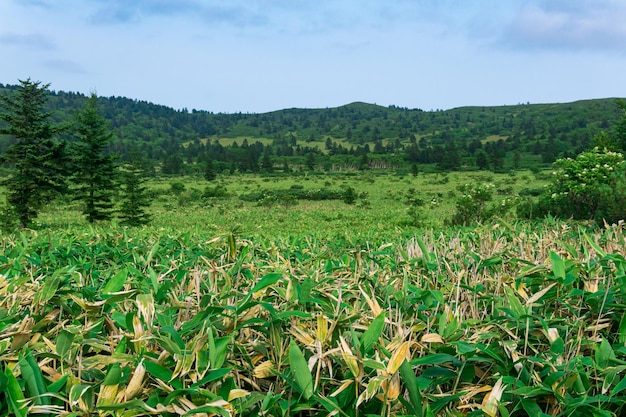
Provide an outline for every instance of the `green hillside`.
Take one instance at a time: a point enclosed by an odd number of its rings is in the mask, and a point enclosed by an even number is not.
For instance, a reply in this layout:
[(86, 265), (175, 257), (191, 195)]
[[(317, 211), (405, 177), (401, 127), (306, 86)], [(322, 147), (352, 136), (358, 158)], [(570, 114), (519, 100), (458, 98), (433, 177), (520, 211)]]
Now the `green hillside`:
[[(101, 114), (107, 118), (114, 133), (110, 151), (125, 156), (134, 148), (139, 149), (157, 170), (162, 169), (164, 173), (181, 174), (200, 170), (207, 160), (217, 161), (217, 169), (249, 171), (284, 169), (291, 166), (297, 169), (362, 169), (384, 167), (409, 169), (412, 165), (423, 166), (424, 170), (488, 169), (495, 171), (549, 164), (559, 157), (575, 155), (589, 146), (594, 135), (611, 127), (621, 114), (613, 98), (580, 101), (560, 104), (524, 104), (509, 106), (464, 107), (447, 110), (427, 111), (391, 106), (387, 107), (358, 102), (335, 108), (315, 109), (287, 109), (261, 114), (217, 113), (201, 110), (176, 109), (139, 100), (120, 97), (99, 97), (98, 103)], [(84, 106), (87, 98), (83, 94), (51, 90), (48, 105), (56, 122), (70, 122), (75, 113)], [(0, 84), (0, 94), (9, 94), (17, 86)], [(0, 138), (0, 151), (5, 150), (11, 138)]]

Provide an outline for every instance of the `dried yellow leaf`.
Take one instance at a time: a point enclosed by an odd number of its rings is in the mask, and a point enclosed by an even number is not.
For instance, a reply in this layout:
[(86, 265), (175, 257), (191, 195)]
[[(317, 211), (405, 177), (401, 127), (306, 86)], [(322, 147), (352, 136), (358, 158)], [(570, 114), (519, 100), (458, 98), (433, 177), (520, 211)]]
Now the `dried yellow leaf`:
[(246, 390), (242, 389), (234, 389), (229, 392), (228, 396), (228, 400), (229, 402), (235, 399), (240, 398), (241, 398), (250, 394), (250, 392)]
[(377, 317), (383, 311), (375, 298), (376, 297), (369, 297), (369, 295), (361, 288), (359, 288), (363, 296), (366, 301), (372, 312), (374, 317)]
[(387, 366), (387, 373), (391, 375), (397, 371), (404, 361), (410, 359), (410, 347), (413, 342), (406, 341), (399, 346), (393, 353), (391, 357)]
[(316, 340), (303, 330), (298, 327), (294, 326), (292, 326), (289, 331), (289, 333), (293, 335), (301, 344), (306, 345), (310, 345), (314, 343), (315, 341)]
[(137, 367), (134, 372), (125, 390), (125, 400), (128, 401), (133, 398), (142, 391), (143, 387), (144, 378), (146, 370), (142, 360)]
[(444, 343), (444, 342), (443, 338), (439, 335), (435, 333), (429, 333), (424, 335), (423, 335), (421, 339), (420, 338), (421, 342), (426, 343)]
[(355, 356), (352, 352), (349, 346), (345, 340), (341, 335), (340, 338), (340, 348), (342, 355), (341, 355), (344, 361), (355, 378), (358, 379), (360, 378), (360, 372), (358, 363)]
[(500, 401), (502, 395), (506, 386), (502, 384), (503, 379), (501, 377), (493, 387), (491, 391), (485, 396), (482, 403), (481, 408), (489, 417), (493, 417), (497, 416), (498, 412), (498, 405)]
[(254, 368), (253, 373), (254, 377), (257, 378), (268, 378), (273, 376), (274, 365), (271, 360), (270, 362), (269, 360), (263, 362)]

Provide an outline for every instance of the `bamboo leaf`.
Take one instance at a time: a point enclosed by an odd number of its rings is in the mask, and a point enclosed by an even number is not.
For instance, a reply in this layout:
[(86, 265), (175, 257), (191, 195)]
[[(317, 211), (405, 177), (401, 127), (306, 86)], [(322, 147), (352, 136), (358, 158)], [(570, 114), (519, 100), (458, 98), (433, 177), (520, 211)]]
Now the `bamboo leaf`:
[(214, 338), (212, 329), (208, 334), (209, 352), (209, 360), (211, 369), (213, 370), (221, 368), (225, 361), (228, 350), (228, 345), (231, 337)]
[(595, 362), (599, 369), (605, 369), (610, 365), (610, 361), (615, 359), (615, 354), (609, 342), (604, 338), (602, 338), (601, 343), (596, 347), (595, 358)]
[(176, 379), (172, 381), (173, 372), (155, 362), (148, 360), (143, 362), (147, 372), (153, 377), (170, 384), (173, 388), (177, 389), (181, 389), (182, 385), (181, 381)]
[(409, 359), (410, 353), (410, 347), (413, 342), (406, 341), (401, 344), (393, 353), (390, 359), (388, 364), (387, 369), (388, 374), (394, 374), (398, 370), (402, 363)]
[(562, 258), (555, 252), (551, 251), (550, 256), (552, 266), (552, 270), (555, 277), (565, 279), (566, 275), (565, 264)]
[(607, 255), (593, 240), (587, 233), (583, 231), (583, 236), (584, 234), (585, 238), (590, 245), (601, 257), (605, 257)]
[(264, 289), (276, 283), (282, 278), (282, 274), (278, 273), (269, 273), (262, 277), (253, 287), (250, 292), (255, 293)]
[(123, 268), (114, 275), (114, 276), (110, 278), (104, 286), (102, 290), (102, 294), (109, 294), (114, 293), (120, 291), (123, 287), (124, 283), (126, 283), (128, 274), (128, 268)]
[(455, 366), (459, 366), (461, 363), (461, 361), (453, 355), (441, 353), (434, 354), (430, 354), (410, 361), (411, 366), (422, 365), (432, 365), (444, 363), (448, 362), (452, 362)]
[(27, 417), (27, 404), (23, 393), (18, 381), (9, 368), (6, 365), (4, 375), (7, 379), (6, 384), (6, 396), (11, 410), (15, 415), (17, 417)]
[(36, 405), (50, 405), (50, 398), (44, 395), (47, 393), (47, 387), (45, 382), (39, 365), (28, 348), (26, 348), (24, 354), (19, 357), (19, 363), (23, 381), (24, 379), (26, 392), (29, 397), (33, 397), (33, 403)]
[(61, 330), (56, 339), (56, 346), (55, 346), (57, 354), (63, 359), (65, 359), (67, 354), (69, 351), (75, 335), (67, 330)]
[(121, 365), (118, 363), (113, 363), (109, 369), (102, 384), (105, 385), (118, 385), (121, 379)]
[(291, 369), (294, 375), (296, 384), (307, 401), (313, 394), (313, 379), (306, 360), (302, 352), (294, 341), (292, 339), (289, 349), (289, 361)]
[(382, 312), (374, 319), (368, 328), (363, 334), (361, 340), (361, 346), (362, 352), (365, 356), (371, 351), (375, 344), (379, 339), (384, 327), (385, 314)]
[(410, 363), (405, 360), (400, 367), (400, 373), (401, 379), (409, 394), (409, 399), (412, 410), (411, 409), (412, 414), (418, 417), (423, 417), (423, 408), (422, 410), (423, 399), (418, 386), (417, 378)]

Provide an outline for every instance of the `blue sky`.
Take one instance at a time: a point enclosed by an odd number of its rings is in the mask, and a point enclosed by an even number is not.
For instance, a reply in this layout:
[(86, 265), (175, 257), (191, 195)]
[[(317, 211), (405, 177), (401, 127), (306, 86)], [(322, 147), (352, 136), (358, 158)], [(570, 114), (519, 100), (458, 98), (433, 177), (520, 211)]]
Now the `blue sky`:
[(626, 97), (626, 0), (204, 0), (0, 0), (0, 83), (11, 84), (28, 77), (51, 84), (51, 89), (135, 98), (178, 108), (199, 109), (217, 112), (263, 112), (294, 107), (333, 107), (357, 101), (430, 110), (463, 106), (572, 101), (591, 98)]

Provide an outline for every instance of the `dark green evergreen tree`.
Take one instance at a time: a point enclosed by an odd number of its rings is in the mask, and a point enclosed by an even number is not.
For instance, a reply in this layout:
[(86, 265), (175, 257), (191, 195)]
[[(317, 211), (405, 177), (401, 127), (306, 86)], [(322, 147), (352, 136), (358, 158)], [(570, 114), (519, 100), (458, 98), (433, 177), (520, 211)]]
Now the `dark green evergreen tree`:
[(106, 155), (105, 150), (111, 139), (112, 134), (109, 130), (107, 122), (98, 112), (96, 95), (92, 93), (84, 109), (75, 116), (74, 135), (77, 140), (74, 148), (73, 157), (75, 170), (72, 180), (77, 186), (75, 199), (83, 202), (83, 213), (91, 224), (99, 220), (110, 220), (113, 206), (112, 198), (115, 186), (115, 159), (113, 155)]
[(265, 151), (262, 156), (261, 161), (261, 170), (264, 172), (268, 173), (272, 173), (273, 171), (273, 164), (269, 152)]
[(612, 135), (615, 141), (619, 147), (621, 151), (626, 151), (626, 101), (621, 99), (616, 102), (617, 107), (621, 110), (621, 118), (617, 122), (613, 129)]
[(488, 170), (489, 168), (489, 162), (487, 153), (482, 149), (478, 149), (475, 154), (476, 156), (476, 166), (481, 170)]
[(145, 211), (151, 205), (151, 199), (148, 195), (146, 185), (145, 172), (137, 158), (134, 154), (130, 163), (122, 167), (121, 204), (118, 215), (123, 225), (138, 226), (149, 223), (152, 217)]
[(48, 85), (28, 80), (22, 81), (13, 94), (0, 97), (0, 107), (4, 110), (0, 117), (6, 124), (0, 127), (0, 133), (12, 136), (16, 141), (2, 156), (2, 162), (11, 165), (13, 169), (12, 175), (2, 183), (7, 187), (7, 200), (20, 223), (24, 227), (30, 225), (44, 205), (57, 195), (67, 190), (66, 176), (67, 170), (65, 144), (54, 137), (64, 128), (53, 124), (49, 121), (50, 113), (43, 111), (48, 97)]
[(215, 180), (217, 176), (212, 159), (208, 158), (205, 163), (204, 176), (205, 180), (209, 181), (209, 182)]

